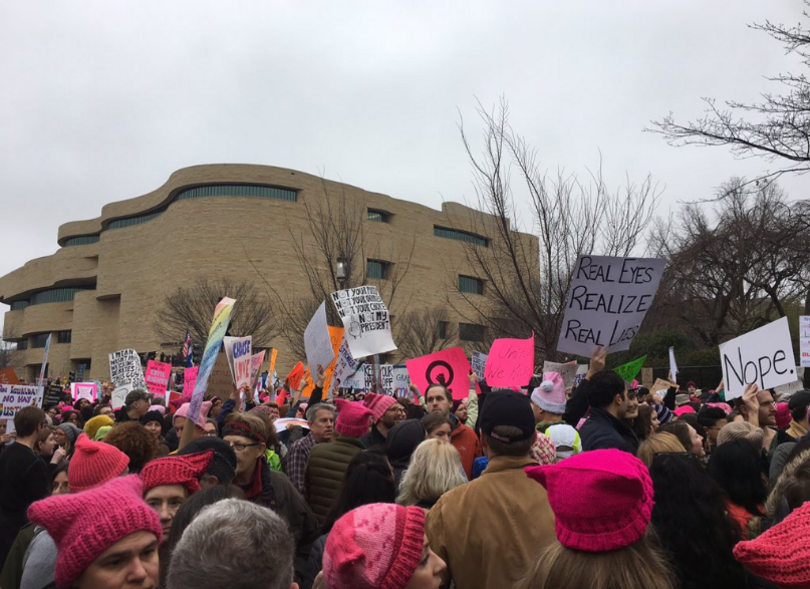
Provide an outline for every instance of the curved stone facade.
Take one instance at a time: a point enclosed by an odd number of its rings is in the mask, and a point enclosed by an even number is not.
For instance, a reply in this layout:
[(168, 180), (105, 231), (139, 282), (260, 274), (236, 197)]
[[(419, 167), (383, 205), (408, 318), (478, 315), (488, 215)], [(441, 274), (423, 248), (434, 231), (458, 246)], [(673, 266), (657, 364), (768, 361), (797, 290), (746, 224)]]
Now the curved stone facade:
[[(453, 294), (455, 275), (476, 276), (468, 264), (463, 240), (486, 240), (494, 219), (457, 203), (445, 203), (441, 211), (284, 168), (238, 164), (197, 166), (175, 171), (164, 185), (149, 194), (104, 206), (98, 219), (65, 223), (58, 231), (59, 250), (52, 255), (31, 261), (0, 279), (0, 301), (13, 307), (5, 316), (4, 339), (27, 342), (28, 349), (21, 353), (28, 380), (39, 370), (43, 350), (36, 347), (38, 334), (53, 332), (48, 374), (62, 376), (82, 363), (91, 365), (84, 378), (108, 378), (107, 353), (124, 348), (176, 354), (177, 343), (160, 342), (153, 330), (154, 317), (165, 298), (179, 286), (191, 283), (200, 275), (261, 282), (257, 274), (274, 279), (290, 295), (302, 279), (302, 268), (290, 241), (291, 229), (309, 247), (315, 247), (306, 207), (337, 194), (363, 209), (385, 213), (385, 223), (365, 218), (366, 258), (386, 260), (400, 252), (413, 250), (407, 272), (391, 310), (394, 320), (401, 311), (395, 301), (407, 301), (408, 310), (444, 306)], [(257, 344), (279, 348), (279, 373), (296, 363), (283, 338)], [(70, 332), (67, 343), (57, 343), (57, 332)], [(451, 316), (450, 320), (469, 321), (469, 314)], [(521, 238), (534, 241), (534, 237), (521, 234)]]

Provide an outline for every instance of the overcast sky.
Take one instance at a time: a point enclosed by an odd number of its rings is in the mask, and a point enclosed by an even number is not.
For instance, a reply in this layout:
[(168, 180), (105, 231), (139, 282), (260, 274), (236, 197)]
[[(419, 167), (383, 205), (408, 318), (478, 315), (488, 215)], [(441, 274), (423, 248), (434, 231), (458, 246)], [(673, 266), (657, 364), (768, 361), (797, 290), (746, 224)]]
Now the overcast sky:
[[(232, 162), (276, 165), (315, 174), (438, 208), (443, 200), (472, 202), (471, 174), (457, 131), (460, 113), (473, 135), (481, 128), (475, 117), (476, 98), (490, 106), (502, 95), (510, 101), (513, 126), (537, 147), (545, 167), (582, 173), (598, 165), (600, 149), (605, 170), (615, 185), (626, 173), (639, 182), (649, 173), (666, 188), (660, 215), (684, 201), (705, 196), (731, 175), (753, 176), (775, 166), (759, 159), (735, 160), (726, 149), (673, 148), (641, 128), (672, 110), (682, 121), (701, 113), (701, 96), (753, 100), (771, 86), (764, 78), (795, 65), (777, 42), (745, 25), (769, 19), (793, 24), (801, 19), (801, 1), (722, 0), (461, 2), (368, 2), (174, 1), (148, 2), (83, 0), (79, 2), (2, 2), (0, 8), (0, 193), (3, 206), (0, 275), (56, 250), (57, 227), (64, 222), (95, 217), (105, 203), (138, 196), (159, 187), (175, 169), (196, 164)], [(783, 180), (792, 197), (805, 197), (806, 177)]]

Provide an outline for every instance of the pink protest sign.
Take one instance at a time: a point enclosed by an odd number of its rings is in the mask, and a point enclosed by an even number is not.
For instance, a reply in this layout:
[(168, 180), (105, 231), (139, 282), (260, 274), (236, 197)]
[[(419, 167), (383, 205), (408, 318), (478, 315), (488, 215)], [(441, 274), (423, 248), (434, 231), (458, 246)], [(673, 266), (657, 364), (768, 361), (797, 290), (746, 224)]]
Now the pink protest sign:
[(160, 362), (153, 360), (149, 360), (146, 368), (145, 379), (150, 393), (162, 396), (165, 395), (171, 374), (171, 364)]
[(184, 376), (183, 395), (192, 394), (196, 384), (199, 367), (185, 368), (184, 372)]
[(251, 373), (250, 380), (251, 388), (255, 388), (259, 374), (260, 369), (266, 355), (266, 351), (262, 350), (261, 352), (252, 355), (251, 362)]
[(470, 388), (469, 375), (472, 369), (462, 347), (455, 347), (418, 358), (406, 361), (406, 366), (411, 382), (424, 394), (429, 386), (435, 384), (442, 384), (450, 390), (454, 399), (458, 400), (467, 398)]
[(98, 389), (98, 385), (94, 382), (71, 383), (72, 395), (75, 402), (83, 398), (93, 402), (97, 401)]
[(491, 387), (523, 387), (527, 386), (533, 374), (534, 362), (534, 334), (526, 340), (505, 338), (494, 340), (486, 362), (485, 373), (486, 383)]

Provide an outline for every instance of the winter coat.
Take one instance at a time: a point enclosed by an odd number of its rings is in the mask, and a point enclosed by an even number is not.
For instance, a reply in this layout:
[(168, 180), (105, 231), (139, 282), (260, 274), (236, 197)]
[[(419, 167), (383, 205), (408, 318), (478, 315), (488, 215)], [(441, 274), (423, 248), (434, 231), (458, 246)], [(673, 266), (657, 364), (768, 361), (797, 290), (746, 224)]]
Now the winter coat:
[(639, 445), (638, 437), (629, 426), (616, 418), (605, 409), (592, 407), (588, 418), (582, 426), (580, 430), (583, 451), (613, 448), (635, 454)]
[(456, 449), (459, 453), (464, 471), (468, 480), (472, 480), (473, 470), (474, 459), (484, 455), (480, 441), (474, 431), (469, 427), (460, 423), (454, 415), (451, 418), (455, 425), (451, 433), (450, 442)]
[(328, 537), (328, 533), (320, 536), (312, 545), (304, 576), (303, 581), (300, 585), (301, 589), (311, 589), (314, 582), (315, 578), (322, 569), (322, 563), (325, 550), (325, 545)]
[(340, 491), (344, 475), (352, 458), (357, 454), (363, 451), (365, 447), (359, 439), (344, 436), (340, 436), (335, 442), (316, 445), (310, 453), (305, 474), (305, 498), (315, 515), (319, 525), (323, 524)]

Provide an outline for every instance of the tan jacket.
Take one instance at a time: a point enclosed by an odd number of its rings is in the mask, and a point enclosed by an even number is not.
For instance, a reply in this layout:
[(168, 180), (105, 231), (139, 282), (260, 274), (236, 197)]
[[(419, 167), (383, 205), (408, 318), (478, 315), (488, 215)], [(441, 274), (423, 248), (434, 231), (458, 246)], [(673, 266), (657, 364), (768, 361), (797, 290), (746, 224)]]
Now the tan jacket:
[(524, 474), (524, 467), (538, 465), (528, 457), (494, 457), (481, 477), (445, 494), (427, 514), (426, 533), (431, 547), (447, 564), (442, 586), (447, 587), (451, 578), (457, 589), (508, 589), (523, 577), (539, 552), (555, 540), (555, 521), (544, 487)]

